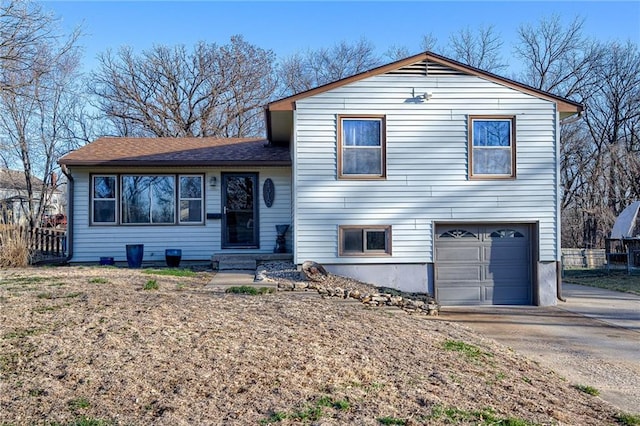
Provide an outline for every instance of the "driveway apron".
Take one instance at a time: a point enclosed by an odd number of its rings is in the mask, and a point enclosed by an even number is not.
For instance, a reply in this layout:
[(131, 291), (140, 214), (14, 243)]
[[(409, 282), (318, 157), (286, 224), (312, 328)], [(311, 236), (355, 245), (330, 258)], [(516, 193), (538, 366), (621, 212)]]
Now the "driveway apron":
[(443, 307), (440, 313), (440, 319), (458, 322), (483, 335), (499, 342), (553, 370), (573, 384), (593, 386), (600, 391), (600, 397), (628, 413), (640, 414), (640, 297), (625, 293), (613, 292), (595, 288), (564, 284), (563, 289), (566, 302), (559, 301), (557, 307)]

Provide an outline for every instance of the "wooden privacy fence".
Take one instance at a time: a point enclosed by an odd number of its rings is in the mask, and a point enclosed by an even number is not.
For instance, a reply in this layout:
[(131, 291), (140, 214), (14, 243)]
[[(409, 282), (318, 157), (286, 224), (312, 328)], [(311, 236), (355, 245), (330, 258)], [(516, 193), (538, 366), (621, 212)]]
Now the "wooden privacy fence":
[(31, 249), (36, 252), (46, 255), (60, 256), (64, 256), (66, 251), (66, 230), (62, 229), (46, 228), (34, 228), (29, 231)]

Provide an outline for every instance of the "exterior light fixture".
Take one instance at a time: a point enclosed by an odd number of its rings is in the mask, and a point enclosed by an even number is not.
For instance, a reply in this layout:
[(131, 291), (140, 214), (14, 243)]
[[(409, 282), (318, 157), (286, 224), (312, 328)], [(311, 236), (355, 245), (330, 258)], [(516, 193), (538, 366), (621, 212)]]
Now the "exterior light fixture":
[(421, 94), (417, 94), (415, 93), (415, 89), (416, 88), (412, 89), (412, 95), (413, 99), (414, 99), (422, 103), (422, 102), (427, 101), (432, 98), (433, 94), (434, 93), (429, 92), (425, 92)]

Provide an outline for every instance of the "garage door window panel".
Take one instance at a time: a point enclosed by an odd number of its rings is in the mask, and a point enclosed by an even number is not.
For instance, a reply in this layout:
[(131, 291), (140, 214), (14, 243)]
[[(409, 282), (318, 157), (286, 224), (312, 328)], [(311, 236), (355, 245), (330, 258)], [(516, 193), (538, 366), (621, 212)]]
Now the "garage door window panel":
[(498, 230), (494, 231), (490, 234), (491, 238), (497, 239), (514, 238), (524, 238), (525, 236), (520, 232), (516, 230), (510, 229), (500, 229), (502, 230)]
[(452, 229), (444, 232), (440, 234), (440, 238), (446, 238), (444, 239), (451, 238), (451, 239), (470, 238), (476, 239), (479, 237), (473, 233), (464, 229)]

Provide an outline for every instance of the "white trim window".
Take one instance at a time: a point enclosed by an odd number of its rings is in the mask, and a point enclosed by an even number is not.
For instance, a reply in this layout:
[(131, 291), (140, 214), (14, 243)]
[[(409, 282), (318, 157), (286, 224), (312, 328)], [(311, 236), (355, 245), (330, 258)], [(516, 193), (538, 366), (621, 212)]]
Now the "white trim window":
[(105, 224), (117, 224), (117, 219), (116, 215), (117, 209), (117, 186), (116, 188), (117, 179), (117, 175), (94, 175), (92, 178), (92, 223)]

